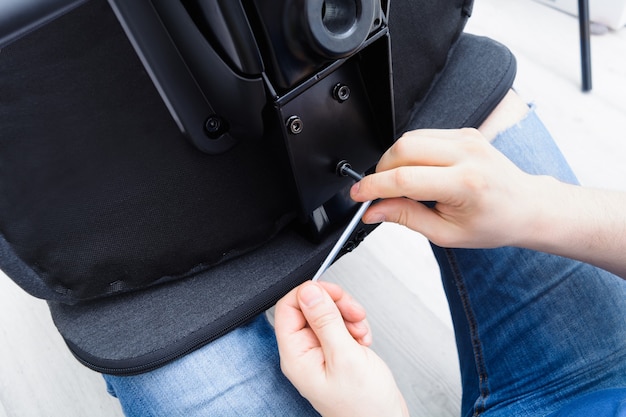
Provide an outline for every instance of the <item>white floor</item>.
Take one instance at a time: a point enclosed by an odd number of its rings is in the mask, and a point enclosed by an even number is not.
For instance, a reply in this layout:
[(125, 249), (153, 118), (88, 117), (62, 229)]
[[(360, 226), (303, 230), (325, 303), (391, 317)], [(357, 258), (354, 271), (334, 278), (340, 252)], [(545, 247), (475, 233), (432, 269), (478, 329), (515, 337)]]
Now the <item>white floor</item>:
[[(583, 184), (626, 190), (626, 165), (622, 161), (626, 154), (626, 29), (592, 38), (593, 90), (586, 94), (580, 93), (580, 63), (577, 19), (531, 0), (477, 0), (468, 31), (489, 36), (509, 46), (518, 58), (517, 90), (525, 99), (535, 102), (544, 121), (555, 137)], [(352, 254), (339, 261), (328, 273), (327, 279), (341, 282), (368, 308), (376, 339), (375, 348), (389, 363), (397, 377), (414, 416), (458, 416), (460, 387), (452, 329), (435, 262), (424, 239), (398, 226), (386, 225), (381, 227)], [(44, 302), (28, 297), (7, 278), (0, 278), (0, 417), (26, 417), (121, 416), (119, 405), (107, 395), (101, 377), (78, 364), (71, 356), (53, 327)]]

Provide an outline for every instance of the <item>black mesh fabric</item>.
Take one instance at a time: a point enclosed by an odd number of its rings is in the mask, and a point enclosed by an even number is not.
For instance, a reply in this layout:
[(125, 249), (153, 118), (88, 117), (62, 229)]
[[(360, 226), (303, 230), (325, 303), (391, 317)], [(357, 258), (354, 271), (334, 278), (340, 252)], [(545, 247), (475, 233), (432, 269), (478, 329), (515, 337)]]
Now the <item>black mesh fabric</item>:
[(463, 29), (471, 13), (473, 0), (424, 1), (390, 1), (390, 21), (389, 25), (391, 36), (397, 132), (402, 132), (408, 123), (410, 116), (422, 102), (437, 75), (445, 65), (449, 51)]
[(279, 168), (277, 153), (267, 141), (249, 141), (222, 155), (209, 156), (193, 148), (179, 132), (106, 2), (97, 0), (82, 7), (3, 49), (0, 59), (0, 230), (19, 257), (34, 270), (48, 286), (71, 301), (106, 295), (192, 274), (260, 245), (281, 229), (293, 214), (288, 178)]

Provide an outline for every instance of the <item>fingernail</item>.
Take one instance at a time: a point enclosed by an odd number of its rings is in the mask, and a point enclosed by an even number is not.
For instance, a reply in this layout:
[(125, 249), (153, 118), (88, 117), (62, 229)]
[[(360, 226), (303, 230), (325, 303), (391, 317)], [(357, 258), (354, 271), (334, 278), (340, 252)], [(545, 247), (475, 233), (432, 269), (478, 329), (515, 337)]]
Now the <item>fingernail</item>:
[(368, 326), (366, 322), (364, 321), (360, 321), (362, 322), (354, 323), (354, 326), (360, 331), (364, 331), (368, 330)]
[(363, 222), (367, 224), (372, 224), (381, 223), (385, 221), (385, 217), (384, 214), (380, 213), (374, 213), (372, 214), (367, 216), (363, 218)]
[(369, 331), (366, 335), (361, 338), (361, 344), (367, 346), (371, 345), (373, 340), (372, 335)]
[(350, 190), (351, 195), (358, 194), (360, 187), (360, 181), (356, 183), (351, 187), (351, 192)]
[(359, 303), (356, 300), (352, 299), (351, 300), (351, 304), (353, 307), (361, 312), (365, 312), (366, 311), (364, 307)]
[(321, 288), (314, 284), (303, 287), (299, 292), (300, 300), (306, 307), (312, 307), (322, 301), (323, 295)]

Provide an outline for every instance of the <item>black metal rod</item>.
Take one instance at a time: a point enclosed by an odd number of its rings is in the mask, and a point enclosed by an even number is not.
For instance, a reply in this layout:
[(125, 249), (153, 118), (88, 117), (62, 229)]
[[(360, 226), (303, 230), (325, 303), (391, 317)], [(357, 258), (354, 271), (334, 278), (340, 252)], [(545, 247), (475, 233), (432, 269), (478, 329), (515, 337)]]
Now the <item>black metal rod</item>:
[(590, 27), (589, 4), (589, 0), (578, 0), (580, 35), (581, 61), (582, 75), (582, 91), (586, 92), (592, 90), (591, 60), (590, 45)]
[(337, 164), (336, 171), (338, 175), (342, 176), (346, 176), (351, 178), (358, 182), (362, 179), (363, 179), (363, 175), (353, 170), (351, 166), (346, 160), (342, 160)]

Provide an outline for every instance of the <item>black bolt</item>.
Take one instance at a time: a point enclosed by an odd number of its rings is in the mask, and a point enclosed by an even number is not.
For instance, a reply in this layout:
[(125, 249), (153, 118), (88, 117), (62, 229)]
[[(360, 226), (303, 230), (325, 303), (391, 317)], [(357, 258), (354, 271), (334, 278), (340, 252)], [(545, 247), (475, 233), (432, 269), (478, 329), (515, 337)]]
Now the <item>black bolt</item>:
[(356, 181), (360, 181), (363, 177), (362, 175), (352, 169), (351, 165), (344, 159), (337, 164), (336, 168), (336, 172), (339, 176), (350, 177)]
[(204, 130), (207, 136), (211, 139), (217, 139), (228, 132), (229, 128), (230, 128), (227, 120), (218, 115), (215, 114), (208, 116), (204, 123)]
[(341, 103), (344, 102), (349, 99), (351, 92), (350, 88), (346, 85), (341, 83), (337, 83), (333, 88), (332, 94), (334, 99)]
[(220, 117), (215, 115), (208, 117), (205, 123), (205, 127), (206, 131), (210, 134), (213, 134), (218, 133), (222, 126), (222, 121)]
[(292, 134), (296, 135), (301, 133), (303, 129), (303, 123), (301, 119), (297, 116), (293, 116), (289, 117), (286, 123), (286, 125), (289, 130)]

